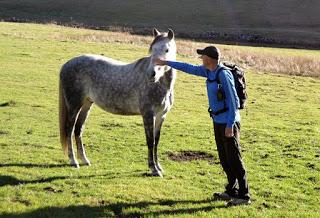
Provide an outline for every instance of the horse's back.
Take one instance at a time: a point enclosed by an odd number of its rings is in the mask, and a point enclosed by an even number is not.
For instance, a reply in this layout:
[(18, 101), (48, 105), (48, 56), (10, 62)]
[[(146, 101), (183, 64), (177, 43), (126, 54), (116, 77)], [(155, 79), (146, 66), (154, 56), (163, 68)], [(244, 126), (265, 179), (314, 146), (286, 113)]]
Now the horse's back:
[(129, 64), (106, 57), (97, 55), (84, 55), (82, 56), (76, 57), (67, 62), (62, 68), (60, 75), (62, 86), (66, 92), (71, 93), (68, 95), (75, 95), (75, 91), (82, 98), (89, 98), (103, 109), (112, 113), (123, 114), (140, 114), (139, 105), (139, 95), (143, 78), (142, 70), (146, 70), (141, 68), (137, 69), (135, 65), (143, 63), (139, 61)]
[(77, 57), (84, 60), (97, 61), (101, 61), (105, 63), (106, 64), (118, 65), (119, 66), (126, 65), (127, 63), (117, 60), (104, 56), (91, 54), (87, 54)]
[(109, 83), (113, 84), (113, 81), (121, 79), (121, 77), (125, 76), (127, 69), (127, 64), (123, 62), (106, 57), (98, 55), (84, 55), (73, 58), (64, 64), (60, 72), (60, 79), (63, 86), (69, 86), (73, 83), (77, 83), (76, 86), (86, 86), (90, 84), (100, 84), (100, 86), (103, 81), (106, 85)]
[(73, 58), (64, 64), (61, 70), (61, 74), (70, 73), (77, 71), (81, 71), (84, 72), (87, 70), (99, 72), (104, 72), (102, 71), (108, 72), (107, 68), (121, 69), (122, 67), (126, 65), (126, 63), (106, 57), (98, 55), (91, 55), (87, 54), (89, 55), (84, 55)]

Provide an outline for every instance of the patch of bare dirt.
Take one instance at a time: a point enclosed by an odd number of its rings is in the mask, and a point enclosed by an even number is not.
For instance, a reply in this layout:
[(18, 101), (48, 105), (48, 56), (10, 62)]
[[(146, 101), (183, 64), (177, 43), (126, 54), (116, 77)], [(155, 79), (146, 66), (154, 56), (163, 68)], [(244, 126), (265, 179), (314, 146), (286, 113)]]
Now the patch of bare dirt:
[(201, 151), (181, 151), (177, 153), (169, 152), (167, 153), (169, 158), (170, 159), (174, 161), (181, 162), (187, 161), (202, 160), (207, 160), (211, 162), (214, 160), (214, 156), (211, 154)]

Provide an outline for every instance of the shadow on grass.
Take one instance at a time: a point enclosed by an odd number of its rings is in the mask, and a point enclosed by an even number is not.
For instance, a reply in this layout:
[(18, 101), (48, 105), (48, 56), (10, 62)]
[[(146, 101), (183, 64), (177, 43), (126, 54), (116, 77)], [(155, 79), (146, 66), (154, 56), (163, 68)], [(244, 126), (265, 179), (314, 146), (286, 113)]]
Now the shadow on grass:
[[(74, 206), (64, 207), (66, 208), (58, 207), (47, 207), (24, 213), (8, 213), (0, 214), (0, 217), (9, 217), (7, 218), (15, 217), (19, 218), (26, 217), (94, 217), (144, 217), (166, 215), (173, 215), (190, 214), (200, 212), (208, 212), (215, 209), (227, 207), (223, 205), (214, 205), (210, 203), (211, 201), (209, 198), (204, 200), (163, 200), (156, 202), (151, 202), (145, 201), (134, 203), (127, 203), (123, 202), (107, 204), (98, 206), (90, 206), (86, 205)], [(174, 208), (168, 208), (176, 205), (180, 205), (178, 209)], [(152, 210), (152, 206), (158, 207)], [(125, 211), (128, 209), (130, 211)], [(190, 204), (192, 205), (190, 208)]]
[(49, 183), (53, 181), (58, 180), (68, 179), (70, 177), (62, 176), (58, 176), (46, 178), (43, 178), (35, 180), (21, 180), (16, 178), (12, 176), (2, 175), (0, 175), (0, 187), (8, 185), (13, 186), (24, 184), (28, 184), (45, 183)]
[(1, 175), (0, 173), (0, 187), (7, 186), (7, 185), (12, 186), (30, 184), (45, 183), (49, 183), (58, 180), (75, 179), (73, 180), (82, 179), (98, 178), (108, 180), (113, 179), (126, 178), (139, 177), (143, 176), (143, 175), (142, 171), (138, 170), (135, 171), (125, 172), (109, 172), (106, 174), (85, 175), (83, 176), (55, 176), (46, 178), (42, 178), (33, 180), (22, 180), (10, 175)]
[(0, 164), (0, 167), (17, 167), (34, 168), (57, 168), (70, 167), (70, 164), (41, 164), (25, 163), (9, 163), (5, 164)]
[[(222, 205), (216, 205), (210, 204), (211, 200), (210, 199), (200, 200), (172, 200), (151, 201), (144, 201), (133, 203), (123, 202), (109, 203), (104, 201), (100, 201), (98, 206), (81, 205), (77, 206), (59, 207), (45, 207), (26, 212), (14, 213), (0, 213), (0, 218), (5, 217), (15, 217), (19, 218), (26, 217), (99, 217), (136, 217), (186, 214), (210, 211), (217, 208), (222, 208), (226, 206)], [(50, 183), (56, 180), (77, 179), (86, 179), (94, 177), (98, 177), (104, 179), (117, 179), (123, 177), (137, 177), (146, 176), (141, 171), (137, 170), (138, 171), (122, 172), (112, 172), (102, 175), (71, 176), (56, 176), (31, 180), (22, 180), (15, 177), (6, 175), (0, 175), (0, 187), (9, 185), (12, 186), (28, 184)], [(2, 167), (8, 166), (33, 167), (48, 167), (48, 165), (30, 164), (14, 164), (1, 164)], [(58, 167), (69, 166), (64, 164), (62, 165), (58, 165)], [(51, 191), (50, 186), (45, 188)], [(59, 190), (56, 192), (63, 192), (63, 190)], [(56, 168), (56, 165), (51, 166)]]

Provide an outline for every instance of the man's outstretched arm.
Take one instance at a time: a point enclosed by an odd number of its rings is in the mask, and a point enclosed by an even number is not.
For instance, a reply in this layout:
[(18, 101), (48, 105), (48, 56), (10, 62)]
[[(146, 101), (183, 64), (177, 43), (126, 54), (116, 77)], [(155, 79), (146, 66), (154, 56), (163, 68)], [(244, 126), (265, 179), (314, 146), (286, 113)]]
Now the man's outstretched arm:
[(154, 58), (154, 63), (157, 65), (164, 66), (162, 65), (167, 65), (178, 70), (194, 75), (198, 76), (207, 77), (207, 75), (205, 67), (201, 65), (199, 66), (197, 66), (190, 64), (182, 62), (172, 61), (168, 61), (156, 58), (155, 60)]

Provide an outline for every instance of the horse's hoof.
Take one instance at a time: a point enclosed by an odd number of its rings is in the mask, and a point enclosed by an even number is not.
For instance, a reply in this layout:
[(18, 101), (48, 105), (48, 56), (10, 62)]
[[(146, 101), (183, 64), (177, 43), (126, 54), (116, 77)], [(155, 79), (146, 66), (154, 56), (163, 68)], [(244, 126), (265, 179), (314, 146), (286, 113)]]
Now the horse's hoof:
[(83, 165), (90, 166), (91, 166), (91, 164), (89, 160), (87, 159), (83, 160), (82, 161)]
[(74, 165), (71, 166), (75, 167), (73, 168), (80, 169), (80, 165), (78, 164)]
[(157, 163), (156, 168), (163, 173), (164, 171), (160, 164), (158, 164)]
[(152, 176), (163, 178), (163, 173), (162, 175), (161, 171), (153, 171), (152, 174)]
[(80, 167), (79, 163), (75, 162), (71, 162), (71, 166), (73, 166), (75, 168), (79, 169)]
[(91, 165), (90, 161), (86, 161), (88, 162), (83, 162), (83, 164), (87, 166), (91, 166)]

